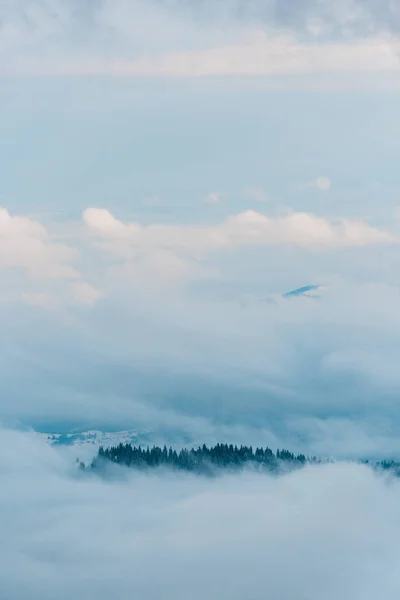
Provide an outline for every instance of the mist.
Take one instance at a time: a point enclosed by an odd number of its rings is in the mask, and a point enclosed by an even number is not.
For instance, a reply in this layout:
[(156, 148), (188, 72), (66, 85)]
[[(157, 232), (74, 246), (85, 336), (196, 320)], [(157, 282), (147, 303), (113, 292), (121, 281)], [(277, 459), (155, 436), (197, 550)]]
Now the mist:
[(388, 600), (397, 597), (399, 553), (398, 549), (400, 489), (398, 481), (379, 476), (366, 467), (354, 464), (316, 466), (279, 477), (246, 473), (212, 479), (161, 472), (149, 475), (121, 471), (120, 476), (111, 480), (80, 475), (69, 460), (31, 435), (2, 430), (0, 483), (2, 491), (0, 520), (3, 540), (0, 565), (0, 595), (8, 600), (86, 597), (127, 599), (136, 596), (146, 599), (218, 599), (222, 597), (262, 599), (267, 595), (282, 600), (297, 598), (317, 599), (372, 600), (379, 596)]

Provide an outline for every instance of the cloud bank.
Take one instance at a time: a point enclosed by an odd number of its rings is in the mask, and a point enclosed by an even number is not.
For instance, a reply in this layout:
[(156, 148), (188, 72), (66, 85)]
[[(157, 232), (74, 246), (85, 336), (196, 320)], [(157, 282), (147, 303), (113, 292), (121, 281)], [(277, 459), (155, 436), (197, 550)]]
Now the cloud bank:
[(176, 600), (230, 597), (234, 600), (265, 598), (266, 592), (278, 600), (290, 600), (294, 597), (333, 600), (375, 600), (378, 596), (390, 600), (398, 598), (399, 580), (398, 522), (400, 489), (398, 481), (388, 481), (362, 466), (342, 464), (311, 468), (279, 478), (246, 474), (222, 477), (215, 480), (162, 473), (150, 476), (122, 472), (111, 481), (77, 476), (68, 461), (30, 436), (3, 430), (0, 435), (2, 506), (0, 521), (3, 540), (0, 565), (0, 595), (9, 600), (23, 600), (34, 597), (45, 599), (95, 596), (100, 600), (116, 597), (120, 600), (132, 598)]
[(150, 2), (122, 0), (90, 3), (83, 8), (76, 3), (63, 0), (48, 0), (44, 2), (20, 0), (16, 2), (4, 2), (0, 10), (1, 34), (0, 52), (3, 58), (1, 74), (72, 75), (106, 75), (160, 77), (259, 76), (327, 73), (366, 72), (399, 73), (397, 36), (400, 18), (398, 8), (388, 0), (381, 3), (347, 0), (336, 2), (332, 0), (300, 2), (229, 2)]
[[(10, 245), (3, 271), (4, 298), (1, 319), (3, 338), (0, 418), (8, 423), (30, 425), (45, 430), (132, 428), (152, 432), (161, 443), (165, 439), (215, 442), (225, 439), (233, 443), (285, 444), (294, 450), (339, 456), (394, 456), (400, 450), (396, 431), (400, 421), (398, 402), (398, 290), (393, 269), (382, 275), (379, 262), (375, 270), (373, 258), (378, 251), (387, 255), (387, 264), (397, 265), (398, 247), (396, 230), (382, 229), (360, 220), (324, 218), (313, 214), (292, 212), (272, 217), (256, 211), (241, 212), (212, 225), (145, 223), (118, 219), (107, 209), (88, 208), (81, 223), (42, 225), (28, 217), (13, 217), (6, 213), (7, 232), (2, 237), (18, 236), (18, 258), (13, 258)], [(58, 240), (62, 234), (77, 276), (64, 278), (64, 271), (39, 271), (32, 269), (37, 256), (30, 250), (20, 258), (25, 237), (39, 236), (50, 254), (59, 257)], [(284, 292), (311, 281), (326, 284), (318, 298), (284, 298)]]
[(146, 247), (157, 246), (174, 247), (189, 250), (209, 250), (239, 245), (293, 244), (310, 247), (317, 246), (327, 247), (354, 246), (362, 246), (372, 244), (391, 244), (397, 239), (387, 231), (377, 229), (361, 221), (342, 219), (329, 219), (306, 213), (293, 212), (281, 217), (270, 217), (252, 209), (230, 217), (217, 226), (203, 227), (152, 225), (144, 228), (135, 222), (125, 224), (117, 220), (107, 209), (87, 208), (83, 214), (83, 219), (88, 228), (102, 237), (119, 240), (131, 240), (133, 244)]

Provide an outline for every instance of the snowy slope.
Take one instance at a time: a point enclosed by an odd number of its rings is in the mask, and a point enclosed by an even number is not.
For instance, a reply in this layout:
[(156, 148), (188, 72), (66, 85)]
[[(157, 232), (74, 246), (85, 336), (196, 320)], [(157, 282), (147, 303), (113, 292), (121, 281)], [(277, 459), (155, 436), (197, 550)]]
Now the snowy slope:
[(147, 430), (124, 430), (111, 432), (96, 430), (90, 430), (83, 432), (74, 432), (65, 434), (49, 432), (35, 432), (38, 437), (63, 454), (68, 456), (74, 460), (77, 458), (84, 461), (90, 461), (97, 453), (99, 446), (108, 447), (129, 443), (129, 444), (146, 446), (171, 444), (175, 447), (181, 447), (191, 445), (196, 445), (198, 442), (188, 433), (184, 431), (167, 432)]
[(90, 461), (97, 453), (99, 446), (107, 447), (115, 446), (121, 443), (125, 444), (128, 443), (139, 445), (151, 445), (153, 442), (151, 432), (140, 432), (136, 430), (127, 430), (112, 432), (105, 432), (97, 430), (89, 430), (91, 431), (67, 433), (66, 434), (56, 433), (50, 433), (36, 432), (36, 435), (64, 455), (69, 457), (74, 460), (77, 458), (84, 461)]

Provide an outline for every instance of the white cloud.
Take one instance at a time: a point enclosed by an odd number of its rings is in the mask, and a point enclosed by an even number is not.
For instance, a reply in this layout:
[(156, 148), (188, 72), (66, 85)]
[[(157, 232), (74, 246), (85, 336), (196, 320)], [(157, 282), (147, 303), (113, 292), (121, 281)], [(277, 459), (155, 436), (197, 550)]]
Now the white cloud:
[[(115, 219), (113, 215), (104, 209), (89, 208), (83, 214), (83, 219), (90, 231), (107, 240), (116, 242), (112, 247), (118, 252), (132, 255), (140, 249), (166, 248), (194, 253), (228, 248), (234, 246), (255, 246), (283, 244), (292, 244), (310, 247), (362, 246), (372, 244), (390, 244), (397, 240), (389, 231), (375, 228), (361, 221), (342, 219), (332, 219), (320, 217), (310, 213), (295, 212), (279, 217), (270, 217), (252, 209), (230, 217), (218, 225), (201, 227), (189, 226), (151, 225), (143, 227), (136, 223), (124, 223)], [(123, 244), (117, 243), (123, 239)]]
[(363, 221), (325, 218), (309, 213), (294, 212), (281, 216), (268, 216), (254, 210), (249, 210), (227, 218), (220, 223), (205, 226), (154, 224), (143, 226), (136, 222), (125, 222), (118, 220), (105, 209), (90, 208), (83, 212), (83, 220), (86, 226), (89, 244), (107, 254), (118, 263), (112, 270), (134, 283), (147, 286), (172, 286), (192, 280), (215, 280), (223, 276), (215, 257), (229, 256), (232, 250), (243, 251), (247, 248), (289, 247), (294, 245), (310, 250), (361, 247), (372, 245), (387, 245), (397, 243), (397, 238), (388, 231), (372, 227)]
[(223, 226), (226, 231), (231, 243), (247, 244), (251, 245), (258, 244), (293, 244), (311, 247), (360, 246), (372, 244), (392, 243), (396, 240), (389, 232), (372, 227), (361, 221), (342, 219), (332, 219), (320, 217), (309, 213), (293, 212), (281, 217), (268, 217), (254, 211), (247, 211), (234, 217), (229, 218)]
[(8, 600), (89, 598), (126, 600), (136, 597), (147, 600), (161, 597), (165, 600), (218, 600), (222, 598), (263, 600), (266, 594), (277, 599), (306, 598), (310, 600), (356, 600), (397, 599), (400, 584), (398, 564), (400, 560), (398, 513), (400, 490), (398, 481), (387, 481), (364, 466), (343, 464), (311, 468), (279, 478), (246, 474), (213, 479), (162, 473), (150, 475), (127, 473), (110, 481), (95, 477), (75, 475), (73, 466), (60, 455), (28, 435), (2, 431), (0, 437), (2, 508), (0, 515), (2, 542), (0, 553), (0, 596)]
[(322, 192), (328, 191), (330, 188), (332, 184), (331, 180), (327, 177), (319, 176), (313, 181), (309, 183), (307, 187), (319, 189)]
[[(286, 20), (271, 2), (257, 10), (257, 3), (239, 8), (228, 2), (217, 8), (207, 3), (201, 7), (191, 4), (177, 7), (167, 3), (151, 4), (136, 0), (131, 3), (122, 0), (108, 1), (77, 10), (74, 2), (55, 0), (44, 3), (33, 2), (3, 3), (0, 9), (2, 28), (0, 47), (2, 74), (55, 75), (100, 75), (182, 77), (287, 75), (355, 72), (392, 74), (399, 71), (397, 56), (399, 45), (398, 38), (385, 32), (394, 27), (395, 19), (388, 17), (384, 26), (377, 31), (362, 11), (354, 11), (354, 3), (344, 2), (341, 10), (332, 7), (336, 2), (325, 2), (323, 7), (301, 5), (301, 11), (290, 6), (284, 11)], [(332, 42), (332, 27), (342, 35)], [(386, 8), (381, 14), (390, 14), (394, 10)], [(242, 23), (236, 18), (241, 13)]]
[(125, 225), (114, 217), (108, 210), (96, 208), (87, 208), (83, 214), (83, 220), (88, 227), (101, 235), (113, 237), (125, 237), (137, 233), (139, 230), (139, 226), (132, 223)]
[[(52, 232), (31, 216), (13, 216), (3, 207), (0, 211), (0, 270), (3, 270), (3, 284), (6, 288), (11, 301), (21, 300), (29, 305), (50, 308), (70, 303), (83, 304), (92, 304), (99, 296), (99, 292), (85, 280), (75, 264), (79, 262), (79, 254), (76, 246), (59, 242), (56, 233)], [(16, 282), (11, 283), (11, 273), (15, 274)]]
[(50, 279), (79, 279), (80, 275), (70, 263), (76, 258), (76, 251), (67, 245), (53, 242), (47, 230), (37, 221), (27, 216), (11, 216), (6, 208), (1, 208), (0, 213), (0, 268), (21, 268), (27, 271), (30, 277)]

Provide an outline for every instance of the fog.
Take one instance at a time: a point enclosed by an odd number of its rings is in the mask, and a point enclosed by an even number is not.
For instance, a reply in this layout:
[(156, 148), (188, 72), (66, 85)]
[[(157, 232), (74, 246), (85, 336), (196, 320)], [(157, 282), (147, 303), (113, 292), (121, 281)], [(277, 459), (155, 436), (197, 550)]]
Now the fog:
[(260, 443), (286, 446), (296, 451), (345, 457), (397, 456), (399, 451), (398, 430), (400, 419), (398, 400), (398, 291), (393, 285), (336, 282), (319, 298), (277, 299), (272, 303), (254, 295), (244, 306), (235, 298), (217, 299), (215, 288), (198, 295), (186, 289), (167, 290), (129, 284), (129, 279), (114, 279), (108, 283), (107, 296), (89, 311), (44, 312), (36, 308), (10, 308), (2, 324), (4, 346), (0, 352), (3, 363), (1, 419), (50, 431), (97, 429), (110, 430), (130, 428), (154, 432), (157, 440), (179, 441), (185, 436), (198, 442)]
[(2, 533), (0, 556), (0, 596), (7, 600), (91, 598), (124, 600), (130, 598), (177, 600), (231, 599), (322, 600), (390, 600), (399, 597), (400, 482), (379, 477), (366, 467), (353, 464), (341, 464), (309, 468), (277, 478), (246, 473), (213, 479), (162, 472), (146, 476), (123, 470), (110, 480), (79, 474), (68, 460), (29, 435), (3, 430), (0, 435), (1, 468), (0, 475), (1, 497), (0, 526)]

